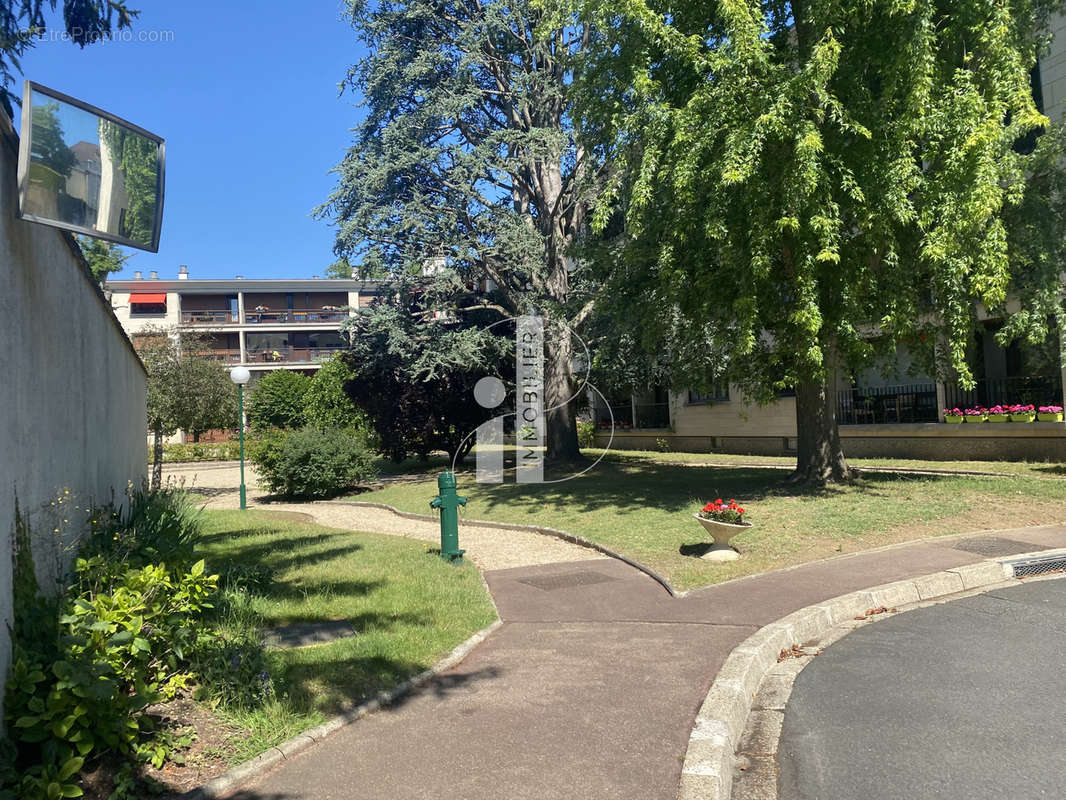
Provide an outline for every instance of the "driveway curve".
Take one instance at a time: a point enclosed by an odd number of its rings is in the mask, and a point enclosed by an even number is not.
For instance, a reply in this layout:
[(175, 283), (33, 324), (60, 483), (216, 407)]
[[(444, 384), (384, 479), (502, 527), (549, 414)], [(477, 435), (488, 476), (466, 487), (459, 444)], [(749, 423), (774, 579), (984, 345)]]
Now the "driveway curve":
[(1059, 798), (1063, 796), (1062, 766), (1066, 750), (1066, 648), (1066, 580), (1053, 579), (1002, 589), (912, 611), (854, 631), (818, 655), (797, 677), (786, 711), (779, 749), (780, 800), (941, 798), (945, 800)]

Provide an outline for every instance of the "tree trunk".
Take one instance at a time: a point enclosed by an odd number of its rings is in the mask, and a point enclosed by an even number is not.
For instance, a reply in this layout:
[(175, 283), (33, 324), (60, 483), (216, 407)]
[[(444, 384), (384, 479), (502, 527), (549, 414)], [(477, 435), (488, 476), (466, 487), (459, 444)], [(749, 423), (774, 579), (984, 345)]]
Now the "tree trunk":
[(153, 430), (153, 462), (150, 489), (154, 491), (161, 488), (162, 474), (163, 450), (163, 440), (161, 431), (158, 429)]
[(848, 465), (841, 447), (836, 415), (835, 384), (830, 376), (824, 379), (796, 383), (797, 452), (797, 467), (790, 477), (791, 482), (822, 485), (829, 483), (846, 482), (854, 478), (854, 473)]
[(582, 461), (577, 435), (575, 385), (572, 367), (573, 344), (570, 329), (548, 323), (545, 327), (552, 329), (546, 337), (544, 377), (545, 409), (553, 409), (546, 412), (546, 459), (548, 463), (572, 463)]

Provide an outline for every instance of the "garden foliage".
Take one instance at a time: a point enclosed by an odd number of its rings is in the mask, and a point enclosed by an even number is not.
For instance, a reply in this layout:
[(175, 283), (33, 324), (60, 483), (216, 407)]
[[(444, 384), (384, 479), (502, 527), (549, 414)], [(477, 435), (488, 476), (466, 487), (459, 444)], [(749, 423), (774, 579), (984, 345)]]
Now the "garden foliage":
[(305, 402), (311, 381), (307, 376), (288, 370), (276, 370), (265, 374), (254, 386), (247, 404), (247, 415), (250, 426), (256, 430), (265, 430), (271, 428), (289, 429), (302, 427), (305, 423)]
[(203, 560), (196, 560), (197, 516), (183, 494), (169, 489), (156, 492), (131, 491), (124, 511), (94, 511), (91, 530), (80, 546), (68, 587), (56, 597), (41, 593), (34, 576), (28, 524), (20, 516), (16, 526), (15, 611), (12, 664), (6, 688), (4, 714), (11, 744), (8, 769), (0, 772), (0, 798), (26, 800), (81, 796), (78, 773), (108, 757), (123, 764), (116, 777), (116, 797), (135, 791), (133, 777), (140, 762), (160, 766), (169, 754), (167, 739), (159, 736), (147, 707), (170, 699), (198, 679), (196, 672), (208, 673), (227, 645), (208, 622), (218, 595), (218, 576), (207, 574)]
[(264, 434), (252, 449), (251, 458), (256, 465), (265, 485), (271, 492), (288, 497), (311, 498), (328, 497), (359, 484), (369, 481), (375, 474), (372, 455), (363, 436), (356, 431), (323, 431), (311, 426), (297, 430), (288, 431), (277, 429)]
[(355, 428), (369, 432), (369, 424), (365, 416), (353, 403), (350, 397), (345, 393), (344, 385), (352, 376), (351, 370), (340, 357), (333, 357), (324, 362), (312, 377), (305, 396), (304, 417), (306, 424), (323, 430)]
[(486, 410), (474, 401), (473, 387), (481, 377), (506, 375), (512, 342), (503, 326), (490, 329), (476, 311), (468, 311), (460, 318), (443, 323), (422, 307), (420, 298), (404, 288), (393, 299), (376, 302), (345, 322), (352, 344), (342, 357), (350, 373), (344, 389), (354, 405), (363, 411), (371, 421), (380, 452), (398, 463), (412, 453), (422, 457), (441, 449), (461, 461), (476, 441), (473, 434), (478, 425), (507, 409)]
[[(726, 2), (578, 0), (578, 15), (600, 31), (575, 85), (581, 119), (603, 139), (596, 151), (615, 162), (612, 180), (592, 224), (607, 236), (625, 215), (624, 235), (611, 239), (623, 268), (610, 296), (630, 312), (624, 319), (649, 354), (665, 352), (677, 383), (702, 389), (723, 376), (742, 386), (745, 396), (770, 403), (782, 388), (796, 388), (799, 478), (846, 478), (834, 413), (836, 370), (855, 371), (879, 358), (893, 359), (901, 343), (929, 373), (971, 380), (967, 352), (980, 305), (1006, 319), (999, 341), (1046, 339), (1049, 317), (1062, 317), (1060, 276), (1064, 259), (1062, 135), (1037, 108), (1030, 79), (1058, 2), (1013, 0), (997, 3)], [(1013, 294), (1022, 302), (1016, 314), (1006, 304)], [(708, 359), (720, 366), (708, 375)]]

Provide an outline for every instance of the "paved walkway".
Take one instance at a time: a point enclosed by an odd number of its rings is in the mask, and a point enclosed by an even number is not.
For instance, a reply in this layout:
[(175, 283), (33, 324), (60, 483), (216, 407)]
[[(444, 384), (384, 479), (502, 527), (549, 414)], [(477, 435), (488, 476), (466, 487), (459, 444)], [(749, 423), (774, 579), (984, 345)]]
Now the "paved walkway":
[(786, 709), (779, 751), (781, 800), (936, 798), (963, 800), (974, 798), (1051, 798), (1063, 796), (1062, 772), (1066, 723), (1061, 711), (1066, 702), (1066, 581), (1061, 578), (993, 591), (913, 611), (855, 631), (825, 650), (799, 673)]
[[(671, 598), (660, 585), (636, 569), (578, 547), (524, 531), (463, 530), (462, 541), (483, 571), (505, 624), (461, 663), (393, 706), (346, 727), (230, 795), (241, 800), (352, 800), (360, 798), (458, 798), (462, 800), (571, 800), (674, 800), (693, 719), (713, 678), (731, 650), (761, 626), (808, 605), (852, 591), (1017, 552), (1066, 546), (1066, 525), (932, 540), (850, 555), (741, 580)], [(298, 510), (327, 525), (428, 538), (438, 536), (436, 525), (397, 518), (387, 512), (325, 504), (270, 504), (263, 510)], [(209, 506), (236, 507), (234, 469), (168, 470), (198, 487), (216, 490)]]
[(728, 653), (759, 627), (802, 607), (851, 591), (983, 560), (982, 552), (1066, 546), (1066, 525), (924, 542), (848, 556), (724, 584), (674, 599), (644, 574), (612, 559), (556, 563), (484, 572), (505, 623), (457, 668), (445, 673), (399, 703), (347, 727), (257, 779), (232, 796), (244, 800), (355, 800), (359, 798), (460, 798), (464, 800), (537, 799), (674, 800), (692, 721), (709, 685)]

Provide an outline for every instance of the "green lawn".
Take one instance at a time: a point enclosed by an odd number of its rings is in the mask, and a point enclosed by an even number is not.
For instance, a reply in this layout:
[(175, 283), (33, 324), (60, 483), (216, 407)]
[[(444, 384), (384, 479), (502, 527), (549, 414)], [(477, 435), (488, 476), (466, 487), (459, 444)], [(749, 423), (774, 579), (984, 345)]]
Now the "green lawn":
[(447, 565), (418, 542), (393, 536), (337, 530), (316, 525), (275, 512), (205, 511), (201, 550), (211, 571), (220, 572), (234, 565), (263, 566), (273, 573), (252, 595), (251, 610), (267, 626), (309, 621), (348, 620), (357, 632), (357, 637), (300, 649), (270, 651), (271, 672), (279, 700), (262, 709), (232, 715), (235, 721), (252, 731), (252, 738), (242, 744), (237, 759), (255, 754), (323, 720), (326, 715), (351, 706), (430, 667), (446, 653), (497, 617), (476, 568)]
[[(857, 468), (981, 472), (1036, 477), (1066, 477), (1066, 465), (1058, 462), (990, 461), (930, 461), (911, 459), (870, 458), (849, 458), (848, 463)], [(794, 468), (796, 457), (782, 456), (739, 455), (719, 453), (686, 453), (630, 450), (620, 451), (615, 450), (610, 453), (609, 458), (621, 453), (626, 458), (646, 459), (661, 463), (735, 465), (761, 465)], [(603, 453), (603, 449), (591, 449), (583, 451), (593, 458)]]
[[(1006, 528), (1066, 521), (1066, 480), (1054, 476), (1062, 474), (1061, 465), (1029, 465), (1010, 478), (870, 472), (851, 486), (823, 490), (799, 489), (785, 484), (786, 471), (766, 467), (710, 466), (703, 459), (720, 459), (717, 453), (680, 460), (677, 454), (611, 454), (587, 475), (564, 483), (532, 485), (478, 485), (470, 472), (459, 473), (459, 492), (470, 499), (465, 511), (468, 518), (541, 525), (567, 530), (608, 546), (660, 572), (679, 590), (708, 585), (733, 578), (830, 556), (918, 538), (992, 528)], [(684, 553), (706, 539), (692, 515), (704, 502), (718, 497), (735, 498), (744, 505), (753, 528), (733, 540), (744, 556), (731, 564), (710, 564)], [(399, 483), (351, 498), (386, 503), (406, 511), (427, 512), (429, 499), (437, 492), (432, 475), (422, 481)], [(1002, 468), (1021, 465), (978, 462)], [(930, 462), (910, 462), (914, 467)]]

